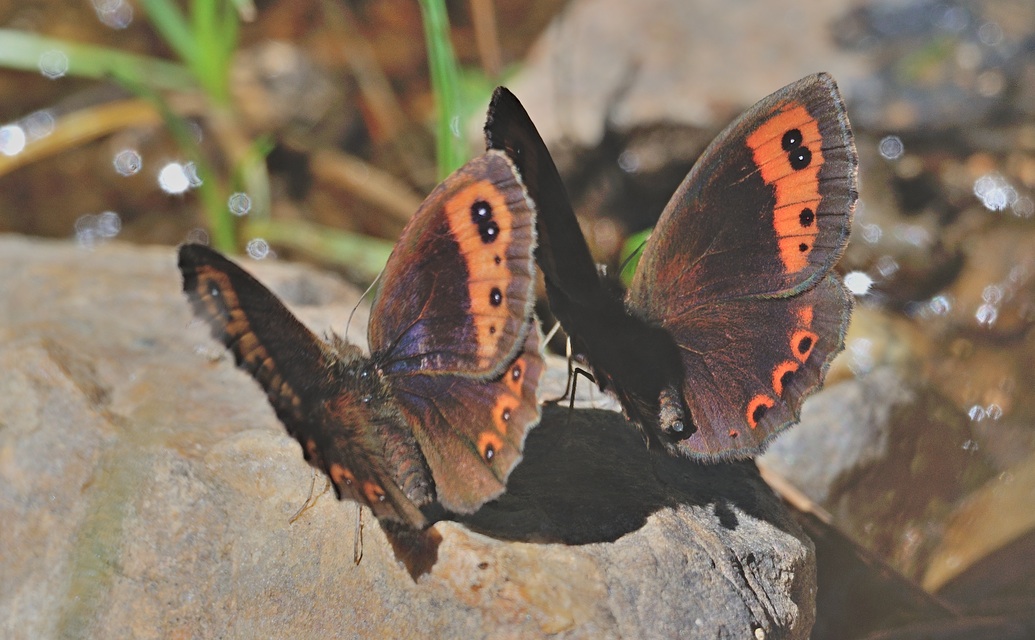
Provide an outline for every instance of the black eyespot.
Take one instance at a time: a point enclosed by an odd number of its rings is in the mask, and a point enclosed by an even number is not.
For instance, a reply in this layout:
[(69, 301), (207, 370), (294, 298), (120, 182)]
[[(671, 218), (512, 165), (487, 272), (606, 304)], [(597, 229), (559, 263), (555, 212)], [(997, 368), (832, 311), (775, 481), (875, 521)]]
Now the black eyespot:
[(484, 244), (490, 244), (498, 237), (499, 231), (499, 225), (493, 218), (493, 211), (491, 205), (483, 200), (477, 200), (471, 206), (471, 220), (477, 227), (480, 236)]
[(731, 439), (735, 439), (739, 436), (739, 432), (735, 431), (736, 430), (732, 430), (728, 433)]
[(493, 220), (488, 220), (490, 221), (478, 225), (478, 231), (483, 243), (486, 244), (490, 244), (495, 241), (499, 233), (499, 225)]
[(484, 221), (488, 220), (492, 218), (492, 208), (488, 203), (483, 200), (476, 200), (471, 206), (471, 219), (475, 224), (479, 224)]
[(509, 408), (505, 408), (502, 413), (501, 416), (504, 422), (508, 422), (511, 418), (511, 411)]
[(752, 413), (752, 420), (757, 424), (765, 415), (768, 410), (768, 406), (764, 404), (759, 404)]
[(490, 335), (494, 335), (496, 333), (496, 329), (495, 325), (490, 325), (489, 329), (489, 333)]
[(790, 151), (788, 156), (791, 167), (796, 170), (802, 170), (810, 165), (812, 157), (811, 151), (806, 147), (800, 147), (800, 148)]
[(802, 142), (803, 138), (802, 132), (798, 129), (792, 129), (784, 133), (781, 142), (782, 148), (786, 151), (790, 151), (800, 146)]
[(497, 265), (501, 264), (502, 261), (500, 256), (498, 255), (497, 254), (494, 258), (494, 263)]
[(803, 253), (807, 252), (809, 248), (807, 244), (806, 243), (803, 243), (799, 244), (799, 251)]
[(801, 226), (806, 228), (811, 226), (815, 219), (815, 215), (812, 209), (805, 207), (807, 208), (803, 208), (799, 215), (799, 221)]
[(213, 282), (209, 282), (209, 295), (213, 297), (220, 297), (220, 292), (217, 285)]
[(497, 307), (501, 305), (503, 297), (502, 298), (502, 293), (498, 287), (494, 287), (490, 293), (489, 299), (490, 303), (493, 307)]
[(485, 460), (490, 461), (494, 458), (495, 454), (495, 448), (490, 444), (486, 446), (483, 456), (484, 455)]
[(511, 376), (514, 381), (516, 381), (520, 379), (522, 372), (521, 366), (515, 365), (511, 371)]
[(788, 370), (781, 376), (780, 380), (781, 388), (785, 391), (787, 390), (788, 386), (793, 378), (795, 371), (793, 370)]
[(812, 338), (808, 336), (802, 338), (799, 342), (798, 347), (800, 354), (804, 354), (808, 352), (811, 348), (813, 344)]

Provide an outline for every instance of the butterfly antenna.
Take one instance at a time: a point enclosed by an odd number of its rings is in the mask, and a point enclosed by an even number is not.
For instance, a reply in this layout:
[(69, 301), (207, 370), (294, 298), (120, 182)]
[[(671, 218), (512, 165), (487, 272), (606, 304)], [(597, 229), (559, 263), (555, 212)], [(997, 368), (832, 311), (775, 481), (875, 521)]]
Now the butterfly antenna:
[(384, 272), (383, 267), (381, 271), (367, 288), (357, 301), (350, 314), (345, 329), (345, 335), (344, 337), (347, 341), (349, 331), (353, 318), (361, 303), (379, 282)]
[(364, 524), (363, 520), (364, 514), (362, 506), (357, 502), (357, 513), (356, 526), (354, 536), (354, 564), (358, 566), (362, 560), (363, 554), (363, 532)]

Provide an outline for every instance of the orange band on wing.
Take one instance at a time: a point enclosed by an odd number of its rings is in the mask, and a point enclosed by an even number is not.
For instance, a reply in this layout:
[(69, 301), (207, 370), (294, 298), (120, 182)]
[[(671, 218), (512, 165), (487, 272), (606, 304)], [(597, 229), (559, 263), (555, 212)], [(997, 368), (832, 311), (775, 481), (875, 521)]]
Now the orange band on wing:
[(254, 332), (248, 319), (241, 307), (235, 290), (228, 276), (223, 272), (208, 266), (202, 266), (197, 269), (197, 293), (200, 299), (206, 306), (206, 312), (209, 318), (221, 318), (225, 323), (225, 333), (232, 339), (229, 343), (229, 347), (265, 387), (268, 393), (277, 393), (279, 401), (287, 400), (295, 408), (301, 406), (301, 399), (292, 387), (280, 374), (276, 364), (266, 348)]
[(451, 235), (458, 245), (469, 275), (467, 284), (471, 308), (471, 320), (475, 328), (479, 364), (484, 367), (491, 367), (503, 334), (503, 329), (510, 314), (506, 298), (511, 277), (506, 260), (507, 252), (512, 240), (513, 215), (507, 205), (504, 195), (488, 179), (470, 184), (458, 191), (444, 204)]
[(778, 242), (781, 260), (788, 273), (796, 273), (806, 268), (818, 231), (817, 213), (821, 200), (818, 175), (823, 162), (822, 139), (817, 122), (802, 105), (787, 105), (753, 132), (746, 140), (764, 183), (775, 186), (776, 200), (774, 211), (773, 226)]

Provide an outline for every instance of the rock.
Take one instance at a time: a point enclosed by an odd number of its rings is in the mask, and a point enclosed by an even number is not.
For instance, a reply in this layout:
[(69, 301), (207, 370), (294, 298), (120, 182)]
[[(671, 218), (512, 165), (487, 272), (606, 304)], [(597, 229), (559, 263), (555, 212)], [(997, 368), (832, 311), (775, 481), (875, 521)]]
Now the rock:
[[(257, 387), (189, 315), (171, 247), (144, 249), (108, 243), (88, 252), (69, 243), (0, 237), (0, 401), (0, 612), (4, 637), (316, 637), (562, 637), (807, 638), (814, 618), (815, 566), (813, 547), (748, 463), (704, 466), (647, 451), (641, 436), (614, 412), (548, 407), (505, 496), (460, 522), (443, 521), (421, 535), (382, 529), (367, 513), (358, 565), (354, 561), (358, 507), (332, 499), (277, 420)], [(332, 278), (289, 264), (246, 263), (313, 327), (340, 326), (358, 296)], [(362, 341), (361, 319), (349, 337)]]
[(607, 119), (621, 130), (643, 123), (671, 122), (710, 129), (723, 126), (743, 109), (790, 82), (819, 71), (831, 72), (845, 87), (869, 76), (869, 63), (860, 53), (842, 50), (830, 36), (832, 22), (851, 8), (851, 2), (809, 2), (774, 13), (770, 4), (757, 0), (731, 3), (713, 0), (689, 3), (678, 0), (647, 0), (633, 4), (616, 0), (576, 0), (562, 13), (533, 49), (521, 73), (511, 84), (548, 144), (568, 137), (583, 147), (593, 147), (601, 141)]

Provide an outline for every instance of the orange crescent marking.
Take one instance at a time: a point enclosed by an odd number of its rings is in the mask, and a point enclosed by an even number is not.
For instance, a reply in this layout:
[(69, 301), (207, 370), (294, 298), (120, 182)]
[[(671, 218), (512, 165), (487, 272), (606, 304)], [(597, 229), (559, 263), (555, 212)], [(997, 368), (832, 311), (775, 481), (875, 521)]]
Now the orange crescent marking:
[(759, 421), (764, 415), (764, 410), (759, 416), (755, 414), (763, 407), (767, 410), (773, 407), (775, 403), (773, 399), (766, 395), (762, 394), (758, 394), (751, 399), (747, 406), (746, 415), (749, 426), (753, 429), (757, 427)]
[[(468, 289), (471, 308), (471, 320), (475, 326), (479, 364), (487, 369), (493, 365), (506, 322), (510, 317), (509, 306), (506, 297), (511, 277), (506, 262), (507, 252), (512, 240), (513, 216), (502, 193), (489, 180), (478, 180), (460, 189), (447, 200), (444, 206), (451, 235), (458, 244), (469, 274)], [(471, 207), (481, 200), (491, 207), (492, 217), (500, 230), (494, 241), (486, 243), (482, 238), (478, 226), (471, 218)], [(494, 306), (490, 301), (495, 289), (502, 296), (500, 304)]]
[[(817, 212), (821, 201), (818, 174), (823, 163), (822, 138), (817, 121), (801, 104), (788, 104), (755, 130), (746, 140), (764, 183), (775, 186), (776, 197), (773, 225), (778, 241), (780, 256), (787, 273), (797, 273), (806, 267), (818, 233)], [(807, 166), (797, 169), (792, 166), (789, 157), (793, 150), (783, 149), (783, 137), (786, 132), (797, 129), (802, 135), (802, 141), (793, 149), (806, 148), (811, 154), (811, 159)]]
[(804, 363), (808, 358), (815, 347), (818, 337), (816, 333), (805, 330), (798, 330), (793, 333), (791, 337), (790, 344), (793, 354), (800, 362)]
[(788, 373), (792, 373), (798, 370), (799, 364), (793, 361), (788, 360), (783, 362), (775, 367), (773, 373), (773, 388), (777, 396), (782, 396), (784, 389), (783, 377)]

